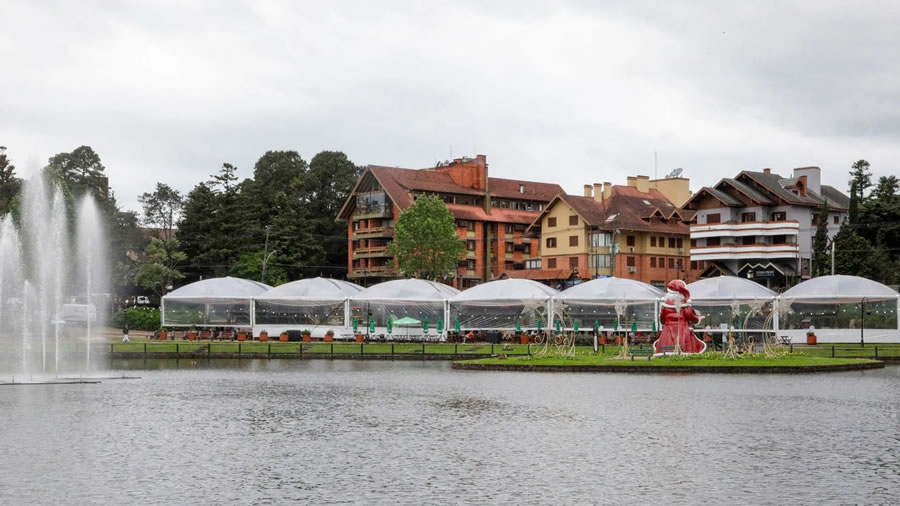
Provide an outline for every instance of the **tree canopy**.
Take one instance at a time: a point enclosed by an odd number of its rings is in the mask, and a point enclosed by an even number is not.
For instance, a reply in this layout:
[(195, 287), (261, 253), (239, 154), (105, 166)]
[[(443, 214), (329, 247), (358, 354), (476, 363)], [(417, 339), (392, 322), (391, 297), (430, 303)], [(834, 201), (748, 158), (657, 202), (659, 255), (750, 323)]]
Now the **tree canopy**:
[(397, 257), (399, 270), (402, 274), (418, 278), (436, 281), (451, 277), (465, 248), (463, 241), (457, 236), (455, 220), (443, 201), (438, 196), (420, 196), (414, 204), (400, 214), (395, 226), (395, 237), (388, 250), (390, 254)]

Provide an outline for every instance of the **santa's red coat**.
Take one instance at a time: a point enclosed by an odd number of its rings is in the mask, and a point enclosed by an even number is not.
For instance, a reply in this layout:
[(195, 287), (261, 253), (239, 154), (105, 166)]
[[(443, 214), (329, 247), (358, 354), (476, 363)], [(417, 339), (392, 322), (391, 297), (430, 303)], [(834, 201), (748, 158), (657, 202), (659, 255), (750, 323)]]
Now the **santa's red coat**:
[(680, 312), (672, 307), (662, 307), (660, 317), (664, 327), (655, 345), (655, 353), (662, 353), (663, 347), (680, 345), (683, 353), (701, 353), (706, 346), (694, 333), (690, 325), (698, 323), (699, 318), (689, 305), (683, 305)]

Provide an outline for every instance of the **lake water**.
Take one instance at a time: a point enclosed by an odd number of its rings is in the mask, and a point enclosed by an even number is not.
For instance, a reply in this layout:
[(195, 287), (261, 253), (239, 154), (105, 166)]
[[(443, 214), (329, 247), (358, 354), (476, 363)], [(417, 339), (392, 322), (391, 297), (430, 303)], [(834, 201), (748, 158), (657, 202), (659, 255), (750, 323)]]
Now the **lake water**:
[(445, 362), (265, 361), (122, 361), (113, 365), (142, 379), (106, 381), (100, 384), (0, 387), (0, 504), (282, 503), (293, 499), (309, 503), (420, 504), (472, 503), (551, 504), (731, 504), (900, 503), (900, 369), (801, 376), (570, 374), (456, 372)]

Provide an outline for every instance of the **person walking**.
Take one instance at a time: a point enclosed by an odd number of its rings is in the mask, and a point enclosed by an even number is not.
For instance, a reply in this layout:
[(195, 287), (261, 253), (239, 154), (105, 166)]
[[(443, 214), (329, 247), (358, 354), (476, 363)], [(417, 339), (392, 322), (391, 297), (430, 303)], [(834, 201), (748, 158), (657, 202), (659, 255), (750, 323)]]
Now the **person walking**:
[(122, 329), (122, 342), (130, 342), (129, 335), (129, 328), (127, 323), (125, 323)]

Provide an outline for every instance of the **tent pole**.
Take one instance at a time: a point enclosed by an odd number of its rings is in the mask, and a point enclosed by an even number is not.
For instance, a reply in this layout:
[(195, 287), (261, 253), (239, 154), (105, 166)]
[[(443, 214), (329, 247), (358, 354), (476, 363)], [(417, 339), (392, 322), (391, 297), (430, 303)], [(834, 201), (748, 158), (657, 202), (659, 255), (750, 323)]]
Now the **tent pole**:
[(160, 304), (161, 302), (161, 327), (166, 327), (165, 308), (165, 298), (161, 296)]

